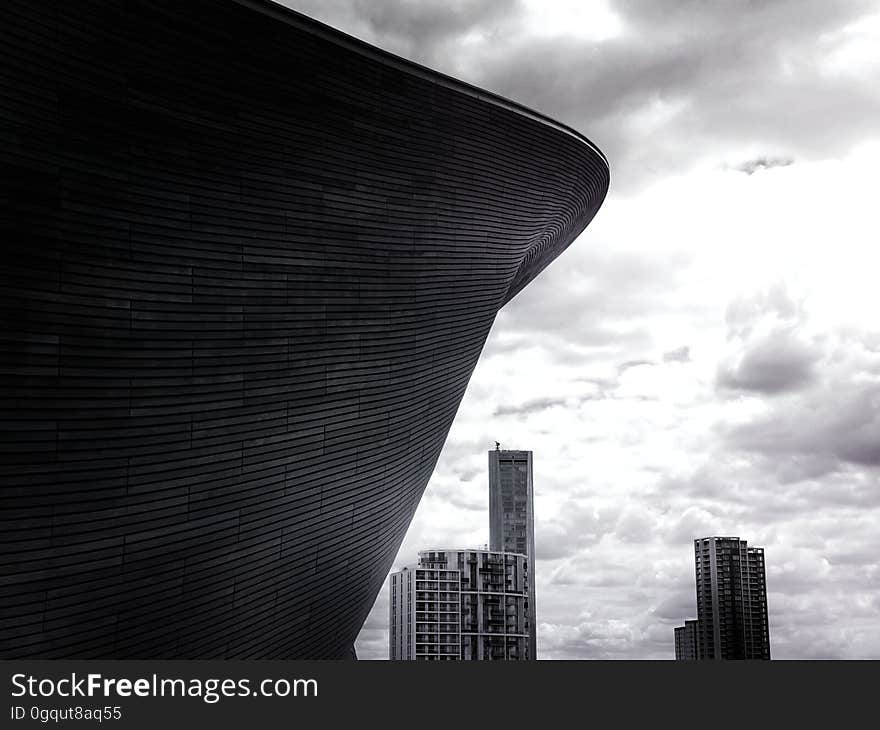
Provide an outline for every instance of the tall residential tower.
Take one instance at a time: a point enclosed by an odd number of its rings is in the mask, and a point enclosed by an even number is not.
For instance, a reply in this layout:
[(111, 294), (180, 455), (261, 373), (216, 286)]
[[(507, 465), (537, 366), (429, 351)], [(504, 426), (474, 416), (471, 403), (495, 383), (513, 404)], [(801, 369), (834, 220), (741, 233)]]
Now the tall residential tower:
[(528, 624), (530, 658), (536, 658), (535, 562), (533, 466), (531, 451), (502, 450), (498, 448), (488, 453), (489, 473), (490, 550), (519, 553), (527, 555), (528, 582), (529, 590), (526, 612)]
[(390, 576), (390, 610), (389, 659), (394, 660), (522, 660), (530, 658), (526, 608), (529, 598), (526, 555), (480, 550), (430, 550), (420, 552), (417, 565), (406, 567)]
[(697, 659), (770, 659), (769, 631), (767, 607), (766, 582), (763, 548), (748, 547), (747, 542), (736, 537), (708, 537), (694, 540), (697, 608)]

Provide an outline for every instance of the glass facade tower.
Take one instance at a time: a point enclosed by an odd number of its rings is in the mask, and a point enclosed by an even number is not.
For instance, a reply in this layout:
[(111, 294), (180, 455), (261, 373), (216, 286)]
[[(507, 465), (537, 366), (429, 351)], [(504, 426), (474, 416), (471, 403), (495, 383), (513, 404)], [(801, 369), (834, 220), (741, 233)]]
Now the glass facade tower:
[(529, 659), (536, 659), (535, 555), (534, 526), (533, 460), (531, 451), (502, 450), (498, 448), (488, 453), (489, 475), (490, 550), (526, 554), (527, 560), (529, 594), (526, 611), (529, 639)]

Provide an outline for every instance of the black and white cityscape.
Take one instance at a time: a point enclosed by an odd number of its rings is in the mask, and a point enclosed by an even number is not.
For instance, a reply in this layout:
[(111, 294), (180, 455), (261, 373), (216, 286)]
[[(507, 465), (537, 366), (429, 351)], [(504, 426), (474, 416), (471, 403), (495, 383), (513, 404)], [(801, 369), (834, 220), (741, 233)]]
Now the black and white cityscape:
[(502, 450), (496, 441), (496, 449), (488, 453), (489, 495), (489, 542), (481, 549), (432, 550), (420, 551), (417, 563), (390, 575), (389, 658), (395, 660), (537, 660), (535, 577), (533, 455), (530, 451)]
[(756, 547), (749, 547), (747, 541), (734, 537), (715, 536), (694, 540), (696, 607), (698, 618), (685, 621), (683, 626), (675, 628), (675, 660), (727, 660), (731, 659), (770, 660), (770, 639), (767, 602), (767, 588), (764, 549)]
[[(536, 578), (535, 563), (533, 452), (502, 450), (498, 441), (495, 450), (489, 452), (488, 474), (490, 541), (481, 548), (419, 550), (417, 563), (393, 572), (389, 578), (389, 658), (393, 660), (537, 660)], [(752, 547), (738, 537), (712, 536), (694, 540), (694, 569), (697, 618), (684, 621), (684, 625), (675, 628), (669, 644), (676, 660), (769, 660), (771, 656), (764, 548)]]
[(880, 302), (876, 171), (880, 158), (880, 8), (863, 0), (742, 2), (519, 0), (98, 0), (86, 3), (8, 0), (0, 10), (0, 659), (347, 659), (522, 661), (565, 659), (755, 660), (880, 658)]

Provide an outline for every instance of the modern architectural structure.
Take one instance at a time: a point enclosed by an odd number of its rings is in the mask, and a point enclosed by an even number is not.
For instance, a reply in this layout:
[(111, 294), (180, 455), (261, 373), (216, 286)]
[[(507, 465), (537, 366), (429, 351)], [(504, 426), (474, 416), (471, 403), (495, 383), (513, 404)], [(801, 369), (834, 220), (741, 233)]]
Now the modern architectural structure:
[(585, 137), (543, 115), (369, 46), (271, 2), (259, 0), (99, 0), (87, 3), (9, 0), (0, 6), (0, 242), (0, 656), (7, 658), (329, 658), (348, 657), (425, 488), (496, 313), (579, 235), (602, 204), (608, 185), (607, 160)]
[(697, 660), (697, 630), (698, 622), (695, 618), (694, 620), (686, 620), (683, 626), (674, 628), (675, 646), (675, 660)]
[(530, 652), (530, 628), (527, 608), (530, 586), (526, 555), (485, 550), (431, 550), (420, 552), (417, 565), (406, 567), (390, 576), (390, 617), (389, 658), (393, 660), (524, 660), (534, 657)]
[(534, 537), (534, 497), (532, 451), (503, 450), (499, 448), (488, 452), (489, 470), (489, 496), (490, 546), (492, 550), (526, 554), (528, 559), (529, 593), (527, 609), (530, 637), (529, 657), (536, 658), (535, 546)]
[(389, 660), (457, 660), (461, 658), (461, 575), (457, 568), (423, 566), (420, 560), (418, 565), (406, 567), (390, 575), (389, 642)]
[(762, 548), (748, 547), (747, 542), (736, 537), (707, 537), (694, 540), (697, 611), (697, 659), (770, 659), (770, 650), (764, 553)]

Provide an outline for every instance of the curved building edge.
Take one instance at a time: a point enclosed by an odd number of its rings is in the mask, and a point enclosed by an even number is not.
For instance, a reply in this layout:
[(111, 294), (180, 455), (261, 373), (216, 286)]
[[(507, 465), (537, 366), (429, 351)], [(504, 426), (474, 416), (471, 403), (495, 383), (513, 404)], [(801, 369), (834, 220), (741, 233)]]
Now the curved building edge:
[(232, 0), (239, 4), (276, 17), (284, 22), (303, 28), (336, 44), (413, 75), (421, 76), (436, 84), (440, 84), (529, 118), (568, 134), (586, 144), (605, 164), (606, 169), (610, 171), (607, 157), (593, 142), (582, 133), (573, 128), (519, 102), (479, 87), (370, 44), (358, 38), (273, 0)]
[(0, 102), (0, 233), (0, 335), (0, 655), (4, 658), (346, 658), (383, 583), (431, 474), (497, 311), (576, 238), (597, 212), (608, 189), (608, 160), (582, 135), (519, 105), (386, 53), (272, 3), (237, 0), (99, 2), (74, 8), (43, 0), (9, 0), (0, 11), (0, 55), (10, 75)]

